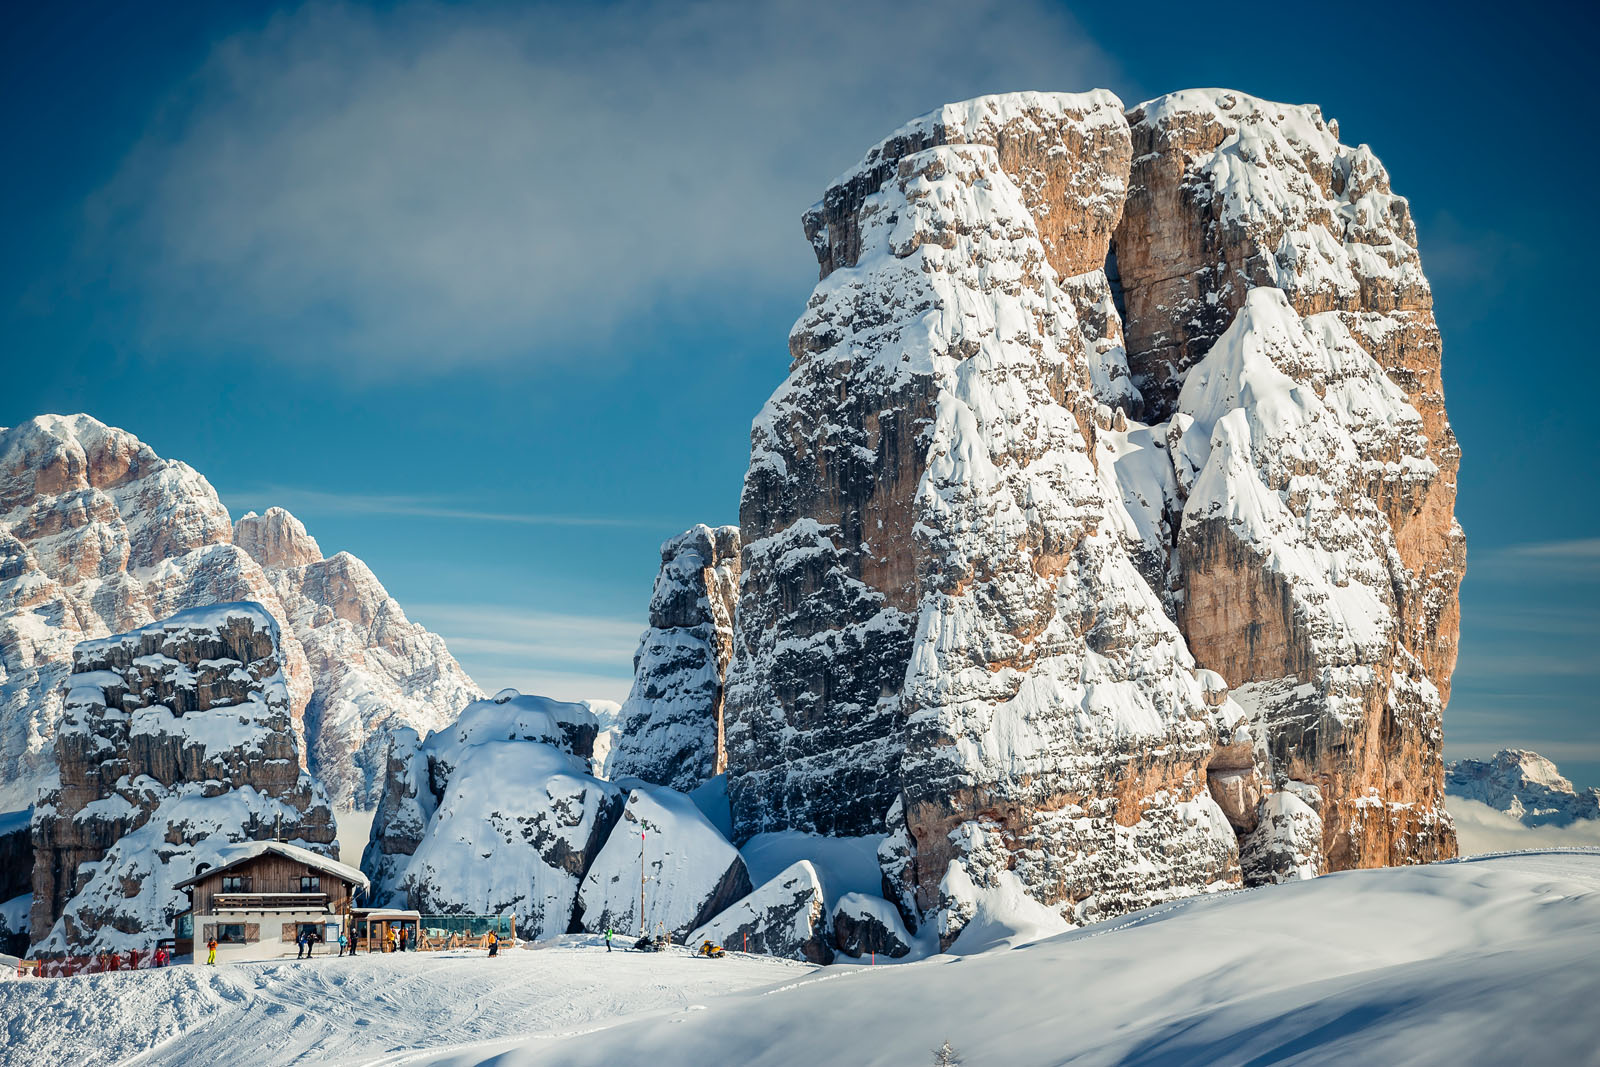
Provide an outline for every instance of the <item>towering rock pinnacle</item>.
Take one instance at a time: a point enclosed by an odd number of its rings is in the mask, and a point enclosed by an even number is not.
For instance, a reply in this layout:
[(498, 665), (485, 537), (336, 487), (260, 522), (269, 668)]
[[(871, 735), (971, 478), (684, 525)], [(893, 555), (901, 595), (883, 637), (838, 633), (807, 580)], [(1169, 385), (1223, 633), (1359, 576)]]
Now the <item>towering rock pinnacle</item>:
[(947, 106), (899, 130), (832, 185), (804, 221), (823, 275), (790, 339), (791, 373), (755, 421), (741, 511), (743, 570), (727, 702), (729, 787), (737, 837), (786, 827), (840, 835), (890, 831), (879, 858), (910, 922), (935, 920), (946, 944), (991, 900), (1023, 897), (1075, 921), (1228, 885), (1453, 854), (1453, 833), (1441, 806), (1440, 719), (1451, 669), (1463, 540), (1452, 516), (1456, 453), (1438, 394), (1438, 348), (1407, 210), (1368, 149), (1346, 150), (1316, 112), (1219, 92), (1177, 94), (1132, 110), (1100, 90), (1089, 94), (1018, 93)]
[(661, 545), (661, 565), (650, 605), (650, 623), (634, 659), (635, 681), (621, 712), (622, 734), (608, 767), (612, 777), (633, 776), (687, 792), (725, 770), (724, 683), (732, 652), (733, 619), (739, 578), (739, 527), (698, 525)]

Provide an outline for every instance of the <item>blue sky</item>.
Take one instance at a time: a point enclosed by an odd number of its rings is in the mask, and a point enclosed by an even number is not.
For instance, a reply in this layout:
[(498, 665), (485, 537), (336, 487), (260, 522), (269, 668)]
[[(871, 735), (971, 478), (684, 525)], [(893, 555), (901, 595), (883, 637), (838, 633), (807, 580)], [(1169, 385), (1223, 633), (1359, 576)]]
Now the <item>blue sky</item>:
[(300, 515), (325, 548), (362, 555), (413, 617), (438, 630), (484, 686), (621, 698), (663, 539), (694, 522), (735, 522), (751, 417), (787, 371), (786, 335), (816, 277), (798, 218), (832, 178), (896, 125), (943, 102), (997, 90), (1110, 88), (1129, 103), (1181, 87), (1223, 85), (1281, 101), (1319, 103), (1348, 140), (1369, 142), (1412, 202), (1444, 337), (1447, 404), (1464, 450), (1459, 512), (1471, 549), (1460, 665), (1446, 729), (1451, 756), (1534, 746), (1582, 783), (1600, 783), (1600, 547), (1586, 329), (1598, 226), (1588, 198), (1596, 168), (1586, 47), (1596, 29), (1586, 8), (1551, 5), (1368, 9), (1240, 8), (977, 2), (874, 5), (828, 0), (800, 5), (719, 4), (46, 5), (10, 11), (0, 42), (0, 366), (0, 425), (43, 412), (89, 411), (204, 471), (236, 514), (278, 503)]

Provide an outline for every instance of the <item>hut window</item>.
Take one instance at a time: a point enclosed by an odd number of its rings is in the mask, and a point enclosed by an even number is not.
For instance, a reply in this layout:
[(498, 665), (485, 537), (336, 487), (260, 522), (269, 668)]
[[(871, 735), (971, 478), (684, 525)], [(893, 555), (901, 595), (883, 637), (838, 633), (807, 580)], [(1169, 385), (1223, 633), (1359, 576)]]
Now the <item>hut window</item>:
[(243, 876), (224, 876), (222, 880), (222, 893), (239, 893), (248, 892), (248, 879)]
[(302, 876), (300, 880), (300, 892), (307, 893), (320, 892), (320, 877), (316, 876)]
[(235, 944), (242, 944), (246, 942), (244, 924), (220, 924), (218, 928), (219, 934), (218, 939), (220, 943)]

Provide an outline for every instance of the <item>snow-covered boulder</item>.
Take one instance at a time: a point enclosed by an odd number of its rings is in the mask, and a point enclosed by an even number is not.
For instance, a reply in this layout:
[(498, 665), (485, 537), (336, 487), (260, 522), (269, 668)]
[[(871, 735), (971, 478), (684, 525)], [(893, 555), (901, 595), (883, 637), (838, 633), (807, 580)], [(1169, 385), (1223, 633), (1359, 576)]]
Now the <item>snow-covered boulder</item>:
[(1559, 771), (1553, 762), (1532, 751), (1507, 749), (1498, 752), (1488, 760), (1465, 759), (1453, 762), (1447, 768), (1446, 788), (1449, 794), (1483, 803), (1530, 826), (1550, 825), (1565, 826), (1577, 819), (1600, 819), (1600, 789), (1592, 787), (1580, 792)]
[(1315, 794), (1315, 787), (1300, 783), (1293, 783), (1265, 797), (1259, 804), (1256, 829), (1242, 839), (1240, 861), (1247, 883), (1252, 885), (1277, 884), (1316, 877), (1325, 871), (1322, 843), (1324, 830), (1322, 818), (1308, 800), (1307, 792)]
[[(620, 817), (584, 879), (579, 898), (582, 928), (594, 933), (610, 928), (625, 934), (666, 930), (680, 943), (688, 933), (752, 891), (744, 861), (688, 795), (667, 788), (638, 785), (630, 791)], [(640, 918), (641, 875), (643, 879), (644, 913)]]
[(591, 775), (589, 756), (597, 730), (594, 715), (586, 707), (508, 691), (470, 705), (455, 723), (418, 743), (411, 734), (397, 731), (388, 753), (386, 781), (363, 862), (376, 901), (435, 914), (516, 914), (520, 935), (535, 939), (559, 935), (575, 928), (578, 888), (618, 817), (623, 797), (616, 787)]
[(277, 837), (336, 858), (333, 812), (320, 788), (302, 769), (281, 662), (278, 623), (259, 603), (239, 603), (190, 610), (122, 635), (84, 642), (76, 648), (57, 745), (59, 760), (52, 789), (36, 804), (31, 824), (35, 857), (31, 925), (40, 953), (78, 953), (148, 947), (171, 933), (171, 919), (187, 905), (175, 885), (233, 844)]
[(835, 907), (831, 919), (835, 947), (844, 955), (856, 957), (872, 954), (895, 958), (909, 954), (911, 939), (895, 906), (882, 898), (858, 893), (849, 893), (841, 897)]
[(634, 657), (634, 683), (621, 712), (622, 730), (609, 768), (612, 776), (632, 776), (688, 792), (723, 772), (726, 761), (724, 741), (724, 680), (731, 656), (734, 609), (739, 580), (740, 542), (738, 526), (711, 528), (701, 524), (664, 543), (650, 607), (649, 626)]
[(797, 862), (688, 935), (687, 944), (697, 946), (708, 939), (732, 951), (745, 951), (805, 960), (824, 965), (832, 961), (833, 950), (828, 937), (826, 901), (820, 879), (810, 861)]

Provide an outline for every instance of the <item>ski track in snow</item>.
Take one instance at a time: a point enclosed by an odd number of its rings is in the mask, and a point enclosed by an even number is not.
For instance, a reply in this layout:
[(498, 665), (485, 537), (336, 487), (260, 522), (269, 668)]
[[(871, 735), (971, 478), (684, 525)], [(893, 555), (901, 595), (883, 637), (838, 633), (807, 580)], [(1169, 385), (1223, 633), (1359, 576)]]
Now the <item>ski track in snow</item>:
[(661, 956), (605, 951), (590, 937), (568, 937), (489, 962), (482, 953), (415, 954), (195, 968), (58, 980), (0, 980), (0, 1067), (49, 1063), (151, 1067), (201, 1064), (464, 1067), (545, 1064), (778, 1065), (926, 1063), (947, 1038), (968, 1064), (1600, 1063), (1600, 1025), (1591, 1009), (1600, 995), (1600, 850), (1567, 849), (1482, 856), (1428, 866), (1347, 872), (1283, 886), (1189, 898), (1046, 939), (969, 956), (941, 955), (901, 965), (812, 967), (799, 963), (737, 954), (713, 963), (680, 950)]

